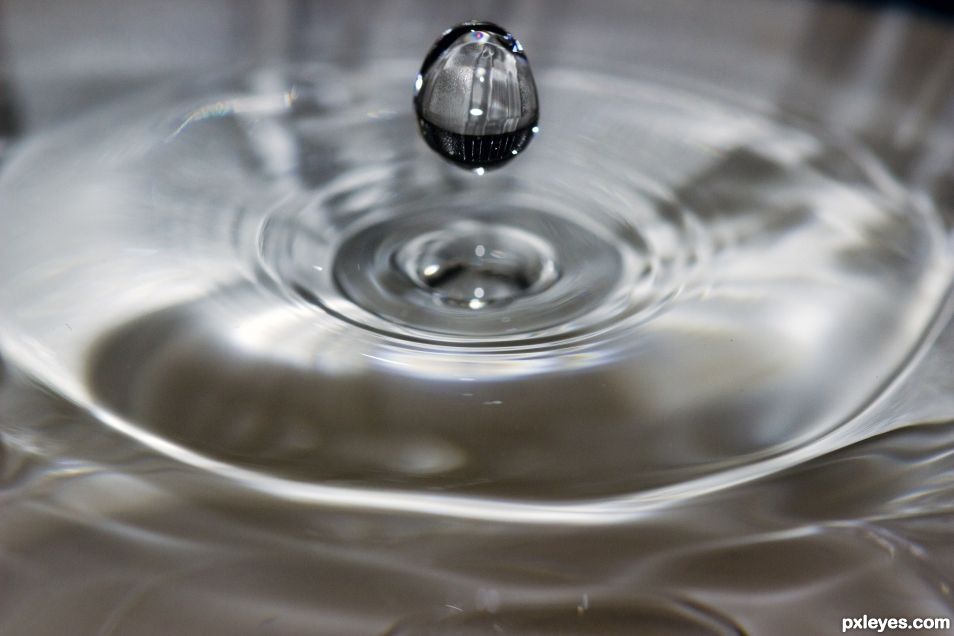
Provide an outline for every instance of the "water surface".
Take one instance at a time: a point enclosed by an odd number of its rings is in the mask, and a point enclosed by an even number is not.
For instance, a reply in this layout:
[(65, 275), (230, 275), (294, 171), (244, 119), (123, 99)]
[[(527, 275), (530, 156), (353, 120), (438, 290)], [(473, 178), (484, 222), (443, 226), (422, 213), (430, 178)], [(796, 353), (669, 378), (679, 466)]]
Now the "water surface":
[(566, 69), (536, 75), (547, 128), (520, 160), (478, 178), (438, 161), (418, 138), (406, 91), (414, 63), (394, 60), (351, 71), (319, 66), (253, 74), (165, 89), (108, 108), (22, 143), (0, 173), (0, 221), (11, 240), (0, 255), (0, 342), (13, 370), (0, 416), (3, 567), (18, 584), (0, 603), (3, 633), (256, 633), (403, 634), (446, 633), (823, 633), (839, 629), (843, 615), (947, 616), (950, 588), (944, 574), (948, 439), (942, 328), (950, 264), (944, 224), (929, 200), (907, 191), (863, 144), (809, 121), (664, 77), (624, 78)]

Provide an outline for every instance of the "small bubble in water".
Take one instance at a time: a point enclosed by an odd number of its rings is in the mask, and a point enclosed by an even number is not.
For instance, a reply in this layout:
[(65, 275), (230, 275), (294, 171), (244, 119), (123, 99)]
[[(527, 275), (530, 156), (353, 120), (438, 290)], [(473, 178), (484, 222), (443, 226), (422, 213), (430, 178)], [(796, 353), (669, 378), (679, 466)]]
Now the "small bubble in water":
[(539, 108), (536, 88), (528, 61), (518, 40), (504, 29), (490, 22), (466, 22), (447, 30), (427, 54), (416, 80), (414, 102), (421, 134), (428, 145), (440, 155), (460, 166), (475, 170), (479, 174), (492, 167), (498, 167), (518, 155), (538, 131)]

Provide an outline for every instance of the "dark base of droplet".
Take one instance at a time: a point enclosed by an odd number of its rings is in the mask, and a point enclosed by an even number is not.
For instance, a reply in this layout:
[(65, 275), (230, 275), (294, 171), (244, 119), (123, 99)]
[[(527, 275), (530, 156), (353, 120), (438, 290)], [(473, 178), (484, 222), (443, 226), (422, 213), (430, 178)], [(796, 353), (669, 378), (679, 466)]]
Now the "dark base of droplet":
[(420, 117), (418, 119), (421, 135), (430, 148), (446, 159), (462, 167), (491, 169), (502, 165), (516, 156), (526, 148), (535, 135), (536, 122), (510, 133), (486, 135), (466, 135), (448, 131)]

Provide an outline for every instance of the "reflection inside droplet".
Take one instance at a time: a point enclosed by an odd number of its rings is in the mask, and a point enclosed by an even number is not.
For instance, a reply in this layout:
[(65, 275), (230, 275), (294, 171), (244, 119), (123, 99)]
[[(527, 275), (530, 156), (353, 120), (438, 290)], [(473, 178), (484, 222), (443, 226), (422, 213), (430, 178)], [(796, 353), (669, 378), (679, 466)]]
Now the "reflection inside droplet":
[(539, 115), (537, 92), (528, 61), (519, 42), (503, 28), (488, 22), (467, 22), (446, 31), (429, 52), (415, 81), (415, 106), (421, 134), (430, 147), (443, 157), (461, 166), (483, 170), (503, 164), (521, 152), (539, 130), (536, 125)]

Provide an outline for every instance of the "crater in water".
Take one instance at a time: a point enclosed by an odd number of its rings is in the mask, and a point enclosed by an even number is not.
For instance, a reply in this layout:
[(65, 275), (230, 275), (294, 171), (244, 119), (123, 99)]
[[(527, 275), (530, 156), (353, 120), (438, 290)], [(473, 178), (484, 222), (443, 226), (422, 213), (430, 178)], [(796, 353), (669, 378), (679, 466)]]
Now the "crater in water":
[(551, 246), (531, 233), (504, 225), (502, 221), (496, 225), (480, 225), (468, 223), (451, 223), (448, 228), (425, 234), (409, 241), (395, 253), (392, 265), (404, 274), (411, 282), (440, 300), (441, 304), (467, 307), (475, 310), (512, 301), (518, 298), (545, 290), (559, 277), (555, 262), (556, 257)]
[(790, 451), (817, 440), (849, 418), (903, 366), (936, 309), (947, 271), (939, 223), (932, 210), (917, 206), (864, 149), (802, 124), (657, 80), (609, 78), (562, 69), (538, 76), (548, 101), (548, 126), (562, 133), (539, 138), (537, 157), (478, 179), (431, 159), (406, 104), (407, 61), (344, 74), (330, 68), (291, 69), (269, 79), (238, 77), (129, 102), (23, 144), (0, 178), (0, 216), (14, 240), (0, 254), (0, 334), (16, 361), (118, 429), (161, 452), (279, 494), (380, 502), (368, 493), (402, 490), (387, 506), (426, 505), (436, 511), (453, 496), (482, 495), (457, 511), (477, 515), (490, 503), (581, 502), (612, 496), (652, 499), (667, 485), (692, 494), (703, 477), (711, 485), (784, 465)]

